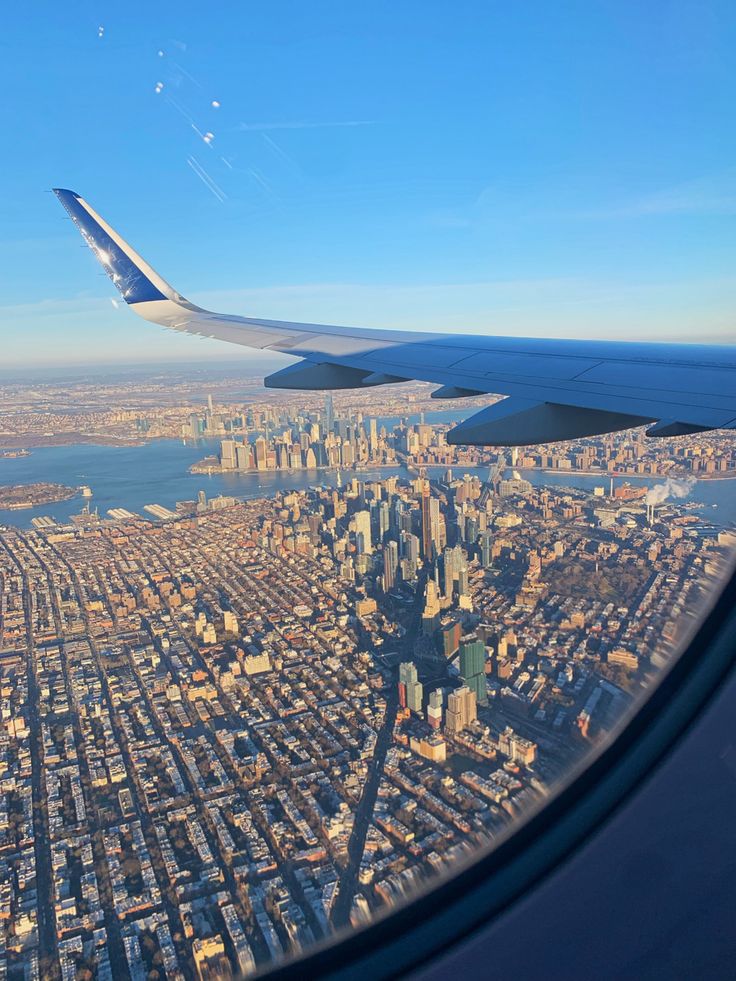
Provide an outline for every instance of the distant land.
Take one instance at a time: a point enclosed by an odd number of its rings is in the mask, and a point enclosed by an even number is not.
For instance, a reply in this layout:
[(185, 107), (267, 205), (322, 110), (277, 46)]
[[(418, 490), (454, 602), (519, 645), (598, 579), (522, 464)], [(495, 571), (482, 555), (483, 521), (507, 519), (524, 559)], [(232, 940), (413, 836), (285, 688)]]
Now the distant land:
[(36, 448), (85, 444), (89, 445), (118, 446), (142, 446), (146, 440), (137, 436), (127, 437), (102, 434), (98, 435), (92, 434), (69, 432), (59, 432), (34, 435), (26, 434), (17, 437), (12, 435), (0, 434), (0, 458), (11, 458), (29, 455), (27, 447)]

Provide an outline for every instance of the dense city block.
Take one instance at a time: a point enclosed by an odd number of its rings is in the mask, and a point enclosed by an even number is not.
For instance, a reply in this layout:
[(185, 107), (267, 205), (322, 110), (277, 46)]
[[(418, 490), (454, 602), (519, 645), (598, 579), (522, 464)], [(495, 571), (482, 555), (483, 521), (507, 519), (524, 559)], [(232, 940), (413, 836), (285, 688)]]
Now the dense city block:
[[(500, 839), (548, 796), (586, 752), (594, 752), (676, 650), (724, 567), (732, 535), (708, 524), (684, 502), (603, 483), (593, 491), (532, 484), (499, 464), (486, 478), (452, 467), (441, 425), (403, 424), (395, 428), (317, 417), (276, 437), (262, 431), (262, 442), (226, 437), (218, 466), (237, 465), (242, 445), (250, 468), (287, 458), (287, 466), (338, 465), (345, 469), (336, 487), (320, 484), (247, 502), (205, 496), (150, 518), (129, 513), (0, 532), (0, 690), (2, 697), (0, 816), (0, 970), (11, 978), (228, 978), (298, 952), (336, 930), (363, 922)], [(567, 460), (607, 474), (607, 461), (646, 467), (646, 450), (636, 435), (560, 448), (539, 463)], [(366, 461), (409, 464), (403, 471), (366, 480), (348, 467)], [(685, 441), (692, 459), (719, 459)]]

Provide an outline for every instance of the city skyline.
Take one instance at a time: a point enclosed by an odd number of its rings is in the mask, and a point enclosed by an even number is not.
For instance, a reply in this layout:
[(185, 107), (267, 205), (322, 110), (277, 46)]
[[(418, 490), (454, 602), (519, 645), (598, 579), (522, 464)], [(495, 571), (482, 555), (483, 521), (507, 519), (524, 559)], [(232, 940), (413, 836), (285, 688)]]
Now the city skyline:
[[(677, 3), (662, 11), (581, 5), (572, 23), (541, 2), (526, 14), (471, 4), (467, 18), (452, 20), (438, 6), (374, 7), (371, 16), (347, 9), (331, 13), (332, 32), (314, 30), (296, 9), (286, 21), (273, 11), (214, 18), (206, 11), (141, 11), (141, 17), (94, 22), (88, 13), (51, 11), (31, 29), (23, 11), (10, 12), (2, 77), (24, 96), (3, 103), (12, 193), (3, 203), (2, 256), (7, 279), (0, 313), (6, 364), (79, 360), (81, 351), (91, 361), (223, 358), (221, 344), (161, 335), (113, 307), (113, 290), (84, 278), (91, 265), (75, 250), (43, 189), (68, 183), (91, 197), (193, 300), (247, 314), (306, 321), (496, 333), (670, 339), (733, 340), (734, 138), (726, 122), (734, 94), (732, 5), (713, 2), (706, 18)], [(224, 194), (214, 195), (196, 167), (204, 169)], [(136, 139), (119, 123), (134, 118)], [(30, 57), (35, 71), (18, 80)]]

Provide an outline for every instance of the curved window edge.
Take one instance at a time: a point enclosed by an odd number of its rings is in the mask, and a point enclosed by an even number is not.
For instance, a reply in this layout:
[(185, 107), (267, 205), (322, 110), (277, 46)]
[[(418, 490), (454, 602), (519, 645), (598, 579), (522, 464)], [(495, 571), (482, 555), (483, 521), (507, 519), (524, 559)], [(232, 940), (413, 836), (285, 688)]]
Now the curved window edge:
[(260, 972), (257, 976), (278, 981), (315, 977), (335, 979), (392, 978), (418, 969), (484, 927), (562, 864), (590, 835), (604, 825), (667, 756), (722, 685), (736, 664), (736, 572), (734, 568), (701, 622), (672, 663), (607, 745), (583, 762), (576, 775), (491, 850), (359, 930), (337, 933), (304, 956), (284, 961)]

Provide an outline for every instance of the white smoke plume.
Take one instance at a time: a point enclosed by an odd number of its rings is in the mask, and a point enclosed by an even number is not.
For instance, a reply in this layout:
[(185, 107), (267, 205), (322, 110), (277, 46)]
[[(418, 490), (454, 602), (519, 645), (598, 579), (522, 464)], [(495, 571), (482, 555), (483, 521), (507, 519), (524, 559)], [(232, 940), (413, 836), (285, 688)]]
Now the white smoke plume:
[(645, 498), (645, 503), (649, 505), (660, 505), (670, 497), (675, 498), (683, 498), (688, 496), (691, 492), (696, 482), (695, 478), (689, 477), (687, 478), (667, 478), (664, 482), (651, 487), (648, 491)]

